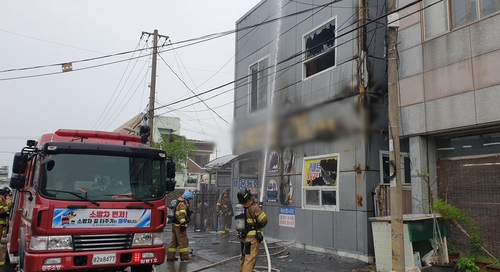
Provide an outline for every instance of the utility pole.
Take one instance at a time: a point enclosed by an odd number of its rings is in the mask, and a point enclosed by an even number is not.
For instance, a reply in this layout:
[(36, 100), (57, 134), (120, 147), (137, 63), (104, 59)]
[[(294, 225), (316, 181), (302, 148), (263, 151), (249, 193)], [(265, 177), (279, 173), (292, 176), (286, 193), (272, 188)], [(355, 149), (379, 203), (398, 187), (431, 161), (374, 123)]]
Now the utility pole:
[[(392, 270), (398, 272), (405, 272), (404, 245), (403, 220), (402, 186), (401, 179), (400, 143), (399, 126), (399, 102), (397, 51), (397, 29), (399, 26), (399, 15), (395, 13), (389, 15), (387, 19), (388, 23), (387, 51), (388, 63), (388, 84), (389, 128), (389, 154), (391, 174), (390, 183), (390, 196), (391, 230), (392, 252)], [(396, 3), (396, 0), (389, 0), (389, 13), (394, 12)]]
[(146, 32), (142, 31), (142, 35), (146, 35), (153, 36), (153, 44), (152, 65), (151, 74), (150, 91), (149, 102), (148, 115), (147, 113), (148, 119), (148, 126), (150, 127), (151, 133), (149, 140), (150, 144), (154, 143), (153, 142), (153, 135), (155, 130), (153, 122), (154, 114), (155, 97), (156, 81), (157, 54), (157, 50), (158, 38), (160, 37), (164, 38), (168, 41), (169, 36), (163, 36), (158, 34), (158, 30), (155, 29), (153, 33)]

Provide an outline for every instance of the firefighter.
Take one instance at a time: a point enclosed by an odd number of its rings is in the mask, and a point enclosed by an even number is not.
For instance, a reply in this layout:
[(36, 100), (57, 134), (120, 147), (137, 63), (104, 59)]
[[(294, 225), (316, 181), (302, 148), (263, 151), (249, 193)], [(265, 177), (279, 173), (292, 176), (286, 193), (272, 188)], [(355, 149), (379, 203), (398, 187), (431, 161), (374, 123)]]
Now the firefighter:
[(252, 272), (257, 260), (258, 252), (259, 254), (260, 243), (263, 239), (263, 233), (261, 228), (265, 227), (268, 221), (267, 216), (255, 202), (249, 189), (245, 187), (241, 187), (238, 192), (237, 195), (239, 203), (243, 205), (245, 217), (245, 230), (239, 233), (241, 248), (240, 267), (239, 272)]
[(168, 249), (167, 257), (167, 261), (175, 261), (178, 259), (175, 257), (176, 253), (177, 247), (179, 247), (179, 253), (181, 261), (189, 261), (193, 258), (189, 256), (188, 249), (188, 242), (189, 244), (187, 233), (188, 224), (190, 220), (191, 213), (192, 213), (189, 209), (189, 204), (190, 200), (194, 198), (193, 192), (188, 191), (178, 198), (178, 203), (175, 209), (175, 217), (172, 222), (172, 237), (171, 242)]
[(10, 188), (5, 187), (5, 188), (0, 189), (0, 265), (4, 265), (5, 261), (5, 252), (7, 240), (6, 238), (7, 232), (8, 222), (10, 207)]
[(10, 188), (5, 187), (1, 189), (0, 190), (0, 227), (2, 230), (2, 236), (5, 234), (6, 230), (7, 221), (9, 216), (10, 208), (11, 203)]
[(232, 220), (233, 210), (232, 203), (229, 196), (229, 189), (225, 189), (222, 194), (220, 198), (218, 200), (216, 206), (216, 212), (220, 217), (221, 223), (221, 227), (220, 231), (222, 235), (223, 238), (226, 237), (226, 233), (228, 234), (230, 233)]

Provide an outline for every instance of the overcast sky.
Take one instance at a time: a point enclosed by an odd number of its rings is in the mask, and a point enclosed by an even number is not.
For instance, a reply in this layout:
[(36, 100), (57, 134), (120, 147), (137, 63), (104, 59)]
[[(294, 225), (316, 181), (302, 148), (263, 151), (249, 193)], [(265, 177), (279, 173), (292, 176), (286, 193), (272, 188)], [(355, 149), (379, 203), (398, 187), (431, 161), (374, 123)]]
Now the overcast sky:
[[(11, 165), (13, 154), (21, 150), (28, 138), (38, 139), (41, 134), (53, 132), (60, 128), (113, 130), (148, 107), (151, 59), (147, 56), (135, 59), (130, 58), (148, 55), (151, 50), (88, 61), (83, 60), (151, 47), (153, 38), (141, 37), (142, 31), (151, 32), (157, 29), (160, 35), (169, 36), (170, 42), (160, 49), (164, 51), (158, 59), (156, 90), (157, 106), (168, 104), (193, 95), (178, 78), (179, 77), (196, 93), (204, 92), (234, 80), (234, 34), (182, 48), (177, 48), (190, 43), (178, 43), (184, 41), (234, 29), (236, 21), (261, 0), (198, 0), (178, 1), (78, 0), (24, 1), (0, 1), (0, 116), (3, 123), (0, 130), (0, 165)], [(214, 141), (218, 144), (218, 156), (231, 154), (231, 144), (230, 125), (209, 110), (197, 99), (193, 99), (154, 112), (181, 118), (181, 134), (191, 139)], [(204, 99), (221, 94), (205, 102), (223, 118), (231, 124), (233, 109), (233, 94), (231, 85), (206, 95)], [(53, 64), (72, 62), (74, 71), (63, 73), (60, 65)], [(41, 68), (6, 72), (6, 70), (27, 68), (41, 66)], [(117, 61), (123, 61), (115, 64), (102, 65)], [(177, 76), (169, 68), (164, 61), (174, 70)], [(164, 39), (160, 39), (160, 45), (164, 44)]]

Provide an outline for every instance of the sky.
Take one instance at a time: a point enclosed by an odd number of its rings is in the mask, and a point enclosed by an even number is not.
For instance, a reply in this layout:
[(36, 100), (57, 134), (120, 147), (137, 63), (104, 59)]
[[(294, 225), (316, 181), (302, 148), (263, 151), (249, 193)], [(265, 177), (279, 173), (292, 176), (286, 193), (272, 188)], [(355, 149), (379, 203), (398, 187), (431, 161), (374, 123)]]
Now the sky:
[[(156, 78), (156, 107), (164, 105), (168, 106), (155, 111), (155, 115), (181, 117), (181, 134), (191, 139), (216, 142), (217, 157), (232, 153), (231, 146), (231, 129), (233, 110), (233, 84), (201, 96), (205, 103), (195, 98), (169, 106), (169, 104), (218, 87), (234, 80), (235, 35), (231, 34), (195, 44), (187, 41), (208, 35), (234, 30), (236, 21), (257, 4), (261, 0), (191, 0), (187, 1), (133, 0), (65, 0), (35, 1), (0, 1), (0, 118), (3, 122), (0, 131), (0, 165), (11, 166), (13, 155), (24, 147), (27, 139), (38, 139), (42, 134), (54, 132), (58, 129), (92, 129), (112, 131), (139, 113), (147, 109), (151, 76), (151, 57), (152, 37), (146, 35), (141, 38), (143, 32), (153, 33), (156, 28), (159, 34), (168, 38), (160, 38)], [(73, 72), (62, 72), (62, 63), (72, 63)]]

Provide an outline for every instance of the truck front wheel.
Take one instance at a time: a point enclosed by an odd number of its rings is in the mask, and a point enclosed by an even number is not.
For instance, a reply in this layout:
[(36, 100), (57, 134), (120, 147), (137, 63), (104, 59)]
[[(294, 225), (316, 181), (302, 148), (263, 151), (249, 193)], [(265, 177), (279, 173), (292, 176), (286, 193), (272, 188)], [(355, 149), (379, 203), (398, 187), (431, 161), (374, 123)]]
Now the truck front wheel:
[(131, 268), (131, 272), (152, 272), (153, 270), (153, 266), (151, 265), (147, 265), (143, 266), (132, 266)]

